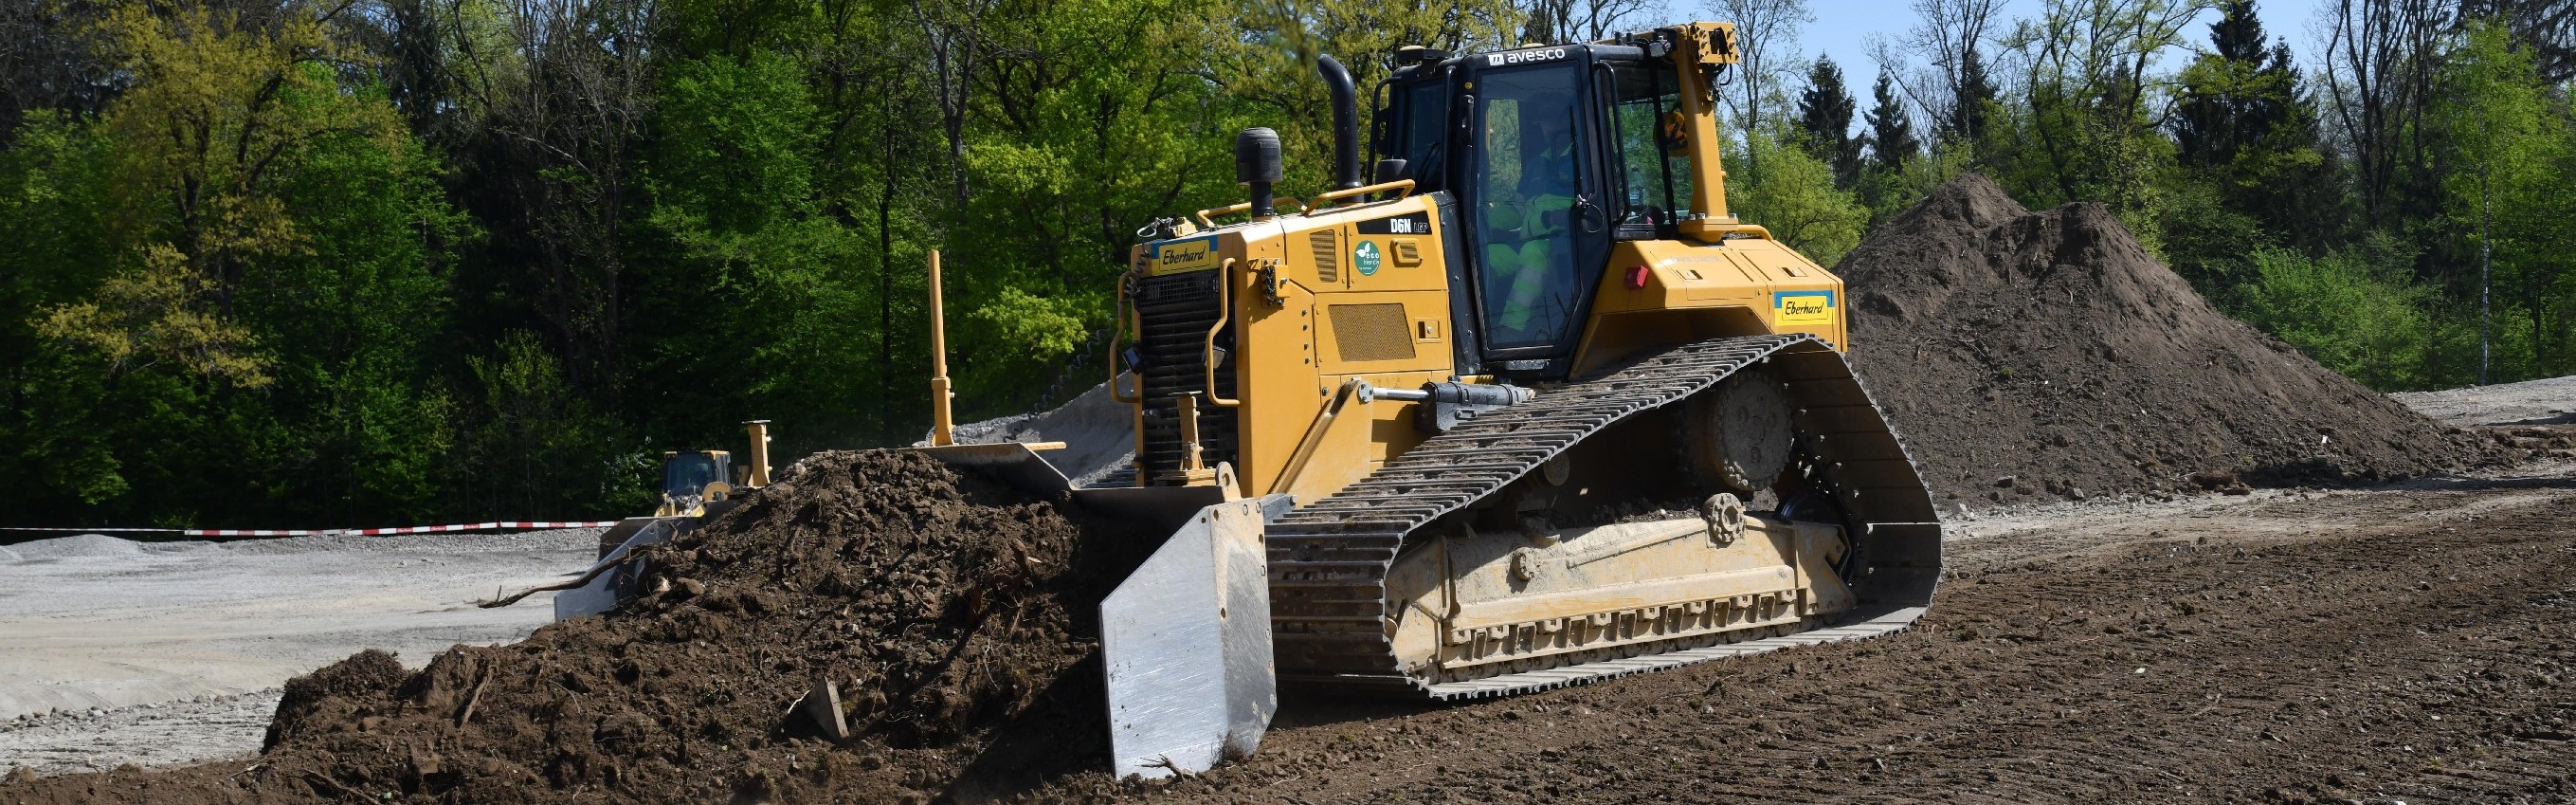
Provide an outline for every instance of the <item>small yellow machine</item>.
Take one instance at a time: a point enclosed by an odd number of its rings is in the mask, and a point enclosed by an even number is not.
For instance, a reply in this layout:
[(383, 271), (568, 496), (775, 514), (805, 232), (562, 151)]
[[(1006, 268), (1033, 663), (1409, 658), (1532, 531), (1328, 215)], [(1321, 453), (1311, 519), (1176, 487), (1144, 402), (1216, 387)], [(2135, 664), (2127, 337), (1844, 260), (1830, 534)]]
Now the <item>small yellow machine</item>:
[(1187, 511), (1219, 501), (1279, 496), (1254, 535), (1266, 553), (1268, 631), (1280, 680), (1444, 698), (1512, 693), (1794, 644), (1867, 636), (1906, 627), (1928, 606), (1940, 568), (1940, 524), (1918, 471), (1840, 352), (1849, 348), (1843, 281), (1726, 209), (1714, 91), (1738, 60), (1734, 26), (1702, 21), (1596, 41), (1462, 55), (1406, 47), (1376, 97), (1373, 177), (1361, 179), (1356, 87), (1330, 56), (1317, 65), (1334, 98), (1336, 158), (1331, 186), (1303, 202), (1273, 193), (1283, 173), (1277, 134), (1256, 127), (1236, 138), (1236, 168), (1249, 200), (1148, 226), (1121, 282), (1111, 390), (1136, 409), (1136, 464), (1120, 499)]
[(769, 478), (767, 420), (745, 421), (750, 451), (750, 464), (741, 468), (732, 467), (730, 452), (718, 450), (665, 451), (662, 468), (661, 501), (653, 517), (703, 516), (706, 504), (727, 500), (737, 488), (756, 488), (767, 485)]
[(667, 542), (677, 535), (691, 531), (736, 504), (735, 491), (764, 487), (770, 482), (768, 420), (746, 421), (749, 464), (734, 468), (729, 451), (713, 450), (666, 451), (663, 457), (661, 502), (652, 515), (625, 518), (600, 534), (595, 562), (587, 571), (565, 581), (534, 587), (478, 605), (487, 608), (508, 606), (537, 592), (558, 592), (553, 601), (557, 620), (596, 615), (611, 610), (635, 594), (634, 583), (646, 570), (634, 553), (645, 546)]
[[(745, 421), (749, 449), (747, 466), (735, 467), (730, 451), (716, 450), (665, 451), (662, 465), (660, 503), (650, 516), (626, 518), (601, 534), (598, 555), (603, 559), (654, 525), (680, 518), (693, 523), (726, 509), (739, 490), (755, 489), (769, 484), (768, 420)], [(664, 538), (673, 533), (667, 525), (656, 532)]]

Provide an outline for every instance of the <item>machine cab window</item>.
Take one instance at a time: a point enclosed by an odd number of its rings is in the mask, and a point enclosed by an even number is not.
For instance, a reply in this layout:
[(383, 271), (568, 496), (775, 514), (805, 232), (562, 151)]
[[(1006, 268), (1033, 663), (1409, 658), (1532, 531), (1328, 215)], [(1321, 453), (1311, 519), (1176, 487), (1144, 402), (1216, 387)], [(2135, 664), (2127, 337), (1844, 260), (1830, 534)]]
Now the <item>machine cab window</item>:
[(1475, 102), (1467, 107), (1466, 132), (1472, 143), (1468, 231), (1472, 255), (1478, 260), (1476, 289), (1486, 357), (1504, 363), (1538, 361), (1541, 365), (1572, 347), (1606, 258), (1610, 223), (1600, 203), (1603, 172), (1592, 143), (1597, 138), (1587, 89), (1588, 53), (1580, 48), (1559, 48), (1529, 63), (1475, 71), (1471, 83)]
[(706, 486), (712, 483), (729, 480), (729, 454), (718, 451), (673, 453), (666, 457), (663, 469), (663, 493), (666, 499), (678, 499), (699, 496)]

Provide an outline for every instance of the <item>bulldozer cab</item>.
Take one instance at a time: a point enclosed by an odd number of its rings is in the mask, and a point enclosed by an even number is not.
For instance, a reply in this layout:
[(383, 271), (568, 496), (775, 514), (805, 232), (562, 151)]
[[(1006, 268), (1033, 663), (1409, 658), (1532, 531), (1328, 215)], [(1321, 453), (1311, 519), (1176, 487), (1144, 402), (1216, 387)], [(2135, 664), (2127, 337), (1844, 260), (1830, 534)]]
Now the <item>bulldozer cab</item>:
[(730, 455), (725, 451), (689, 451), (668, 453), (664, 461), (662, 491), (666, 498), (700, 495), (708, 484), (720, 481), (731, 482)]
[(1372, 182), (1413, 179), (1417, 192), (1447, 192), (1457, 201), (1467, 242), (1465, 259), (1453, 264), (1452, 287), (1465, 289), (1456, 302), (1461, 364), (1506, 378), (1540, 380), (1562, 379), (1616, 241), (1675, 238), (1679, 221), (1691, 218), (1690, 152), (1681, 111), (1681, 81), (1668, 54), (1673, 42), (1650, 35), (1634, 44), (1555, 45), (1454, 58), (1412, 49), (1384, 88), (1373, 143), (1379, 159)]
[(661, 488), (662, 504), (656, 511), (656, 516), (682, 516), (696, 514), (706, 502), (722, 499), (730, 493), (734, 481), (729, 452), (718, 450), (665, 452)]

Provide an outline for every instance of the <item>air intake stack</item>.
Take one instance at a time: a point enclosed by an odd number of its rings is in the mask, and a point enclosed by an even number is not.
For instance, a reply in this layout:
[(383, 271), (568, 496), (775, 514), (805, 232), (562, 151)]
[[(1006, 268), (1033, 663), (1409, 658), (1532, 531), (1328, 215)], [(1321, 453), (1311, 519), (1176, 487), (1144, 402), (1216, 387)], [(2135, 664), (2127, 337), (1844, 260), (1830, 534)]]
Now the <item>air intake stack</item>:
[(1274, 130), (1264, 127), (1244, 129), (1237, 137), (1235, 143), (1236, 171), (1238, 182), (1250, 188), (1250, 215), (1256, 219), (1274, 216), (1272, 185), (1283, 178), (1282, 154), (1279, 136)]

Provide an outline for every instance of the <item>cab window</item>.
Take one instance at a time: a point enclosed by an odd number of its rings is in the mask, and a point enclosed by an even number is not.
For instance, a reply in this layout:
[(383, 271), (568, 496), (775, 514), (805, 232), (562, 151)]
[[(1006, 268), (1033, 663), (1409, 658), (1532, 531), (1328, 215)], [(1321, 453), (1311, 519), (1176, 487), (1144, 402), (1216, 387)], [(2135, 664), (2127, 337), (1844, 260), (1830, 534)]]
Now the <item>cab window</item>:
[(1615, 218), (1618, 238), (1649, 239), (1671, 236), (1673, 225), (1690, 214), (1691, 191), (1686, 144), (1678, 127), (1678, 93), (1672, 82), (1650, 62), (1613, 62), (1607, 75), (1614, 101), (1609, 105), (1610, 157), (1616, 165), (1617, 207)]
[(1477, 234), (1482, 260), (1480, 291), (1488, 349), (1499, 350), (1561, 346), (1569, 337), (1594, 271), (1582, 271), (1576, 227), (1582, 193), (1583, 146), (1580, 142), (1579, 70), (1574, 62), (1483, 72), (1474, 125), (1479, 142), (1475, 178), (1479, 201)]

